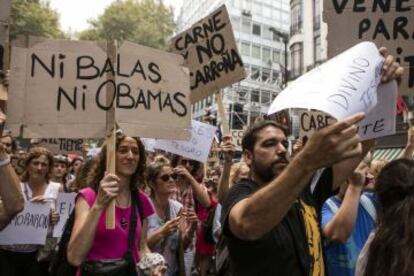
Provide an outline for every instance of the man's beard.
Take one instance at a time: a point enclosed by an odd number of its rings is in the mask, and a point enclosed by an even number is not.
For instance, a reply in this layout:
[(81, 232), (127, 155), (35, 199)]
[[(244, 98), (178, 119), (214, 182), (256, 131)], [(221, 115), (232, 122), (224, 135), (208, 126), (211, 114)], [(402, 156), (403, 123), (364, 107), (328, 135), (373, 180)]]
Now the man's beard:
[(259, 179), (261, 181), (264, 183), (268, 183), (274, 179), (283, 171), (284, 167), (282, 168), (279, 166), (284, 163), (287, 165), (288, 164), (288, 160), (284, 156), (280, 156), (277, 160), (273, 162), (268, 166), (264, 167), (263, 165), (259, 165), (254, 159), (252, 163), (252, 168), (255, 174)]

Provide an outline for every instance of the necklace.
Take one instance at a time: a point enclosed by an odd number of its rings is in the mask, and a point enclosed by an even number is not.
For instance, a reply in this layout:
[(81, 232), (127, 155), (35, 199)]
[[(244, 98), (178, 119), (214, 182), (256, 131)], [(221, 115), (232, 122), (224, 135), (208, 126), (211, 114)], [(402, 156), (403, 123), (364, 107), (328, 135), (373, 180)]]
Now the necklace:
[[(128, 221), (126, 217), (125, 216), (127, 212), (126, 211), (128, 210), (123, 210), (126, 208), (122, 208), (117, 198), (115, 200), (117, 207), (118, 205), (118, 209), (121, 213), (121, 215), (120, 224), (121, 228), (126, 229), (128, 226)], [(127, 207), (126, 207), (127, 209), (130, 205), (131, 200), (131, 196), (129, 196), (128, 199)]]

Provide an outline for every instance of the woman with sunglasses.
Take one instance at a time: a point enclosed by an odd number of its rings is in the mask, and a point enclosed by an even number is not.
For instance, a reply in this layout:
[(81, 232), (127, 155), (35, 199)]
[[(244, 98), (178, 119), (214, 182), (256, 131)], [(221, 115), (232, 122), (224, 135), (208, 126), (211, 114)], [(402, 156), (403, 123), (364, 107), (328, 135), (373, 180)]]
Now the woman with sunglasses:
[[(182, 207), (184, 206), (177, 201), (169, 198), (171, 194), (175, 191), (176, 185), (175, 181), (177, 176), (168, 164), (160, 162), (152, 162), (147, 169), (147, 182), (151, 191), (151, 196), (155, 209), (155, 214), (149, 217), (148, 234), (148, 245), (150, 249), (163, 255), (166, 261), (167, 267), (167, 276), (178, 275), (179, 271), (179, 267), (177, 258), (179, 247), (179, 232), (178, 230), (181, 216), (184, 215)], [(185, 244), (189, 245), (192, 237), (188, 236), (190, 232), (188, 228), (184, 234), (186, 240)]]
[[(68, 247), (68, 260), (71, 264), (80, 268), (80, 275), (102, 275), (103, 270), (108, 270), (110, 264), (112, 273), (107, 275), (136, 275), (135, 264), (149, 251), (146, 238), (148, 219), (154, 212), (150, 199), (143, 193), (139, 191), (139, 186), (145, 182), (144, 175), (146, 165), (145, 150), (142, 142), (138, 139), (118, 133), (116, 139), (116, 174), (106, 173), (106, 145), (101, 152), (92, 166), (85, 180), (88, 188), (80, 190), (76, 201), (75, 212), (75, 220)], [(106, 209), (111, 200), (115, 200), (115, 229), (111, 230), (106, 229)], [(135, 225), (135, 229), (129, 229)]]

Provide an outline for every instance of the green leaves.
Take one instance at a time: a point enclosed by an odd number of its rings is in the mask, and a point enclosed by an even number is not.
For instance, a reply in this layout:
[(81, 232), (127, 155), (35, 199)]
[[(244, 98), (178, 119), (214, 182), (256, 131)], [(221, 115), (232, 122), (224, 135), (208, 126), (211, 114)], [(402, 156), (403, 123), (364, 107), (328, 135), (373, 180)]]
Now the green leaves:
[(151, 47), (164, 49), (167, 48), (167, 38), (172, 35), (176, 27), (173, 18), (172, 10), (164, 5), (162, 1), (148, 0), (118, 0), (110, 5), (98, 19), (90, 21), (91, 28), (85, 31), (81, 32), (79, 38), (85, 40), (97, 40), (101, 39), (122, 41), (126, 40)]
[(59, 28), (59, 16), (56, 11), (52, 10), (50, 7), (49, 2), (36, 0), (13, 0), (11, 10), (11, 21), (10, 32), (11, 38), (14, 38), (18, 35), (29, 35), (42, 36), (52, 38), (64, 38), (64, 34)]

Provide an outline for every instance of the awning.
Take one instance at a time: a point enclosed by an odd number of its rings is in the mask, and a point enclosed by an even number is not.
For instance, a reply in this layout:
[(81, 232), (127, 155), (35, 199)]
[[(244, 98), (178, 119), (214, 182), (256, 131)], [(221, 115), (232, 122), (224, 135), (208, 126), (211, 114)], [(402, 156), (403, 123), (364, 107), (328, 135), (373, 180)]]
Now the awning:
[(391, 161), (396, 159), (401, 155), (404, 148), (382, 148), (380, 149), (376, 149), (373, 154), (373, 160), (380, 160), (380, 159), (384, 160)]

